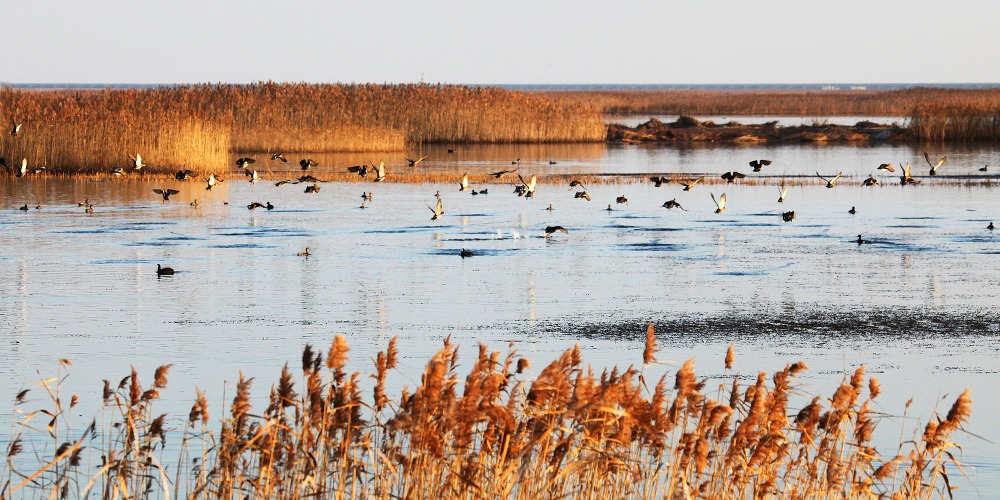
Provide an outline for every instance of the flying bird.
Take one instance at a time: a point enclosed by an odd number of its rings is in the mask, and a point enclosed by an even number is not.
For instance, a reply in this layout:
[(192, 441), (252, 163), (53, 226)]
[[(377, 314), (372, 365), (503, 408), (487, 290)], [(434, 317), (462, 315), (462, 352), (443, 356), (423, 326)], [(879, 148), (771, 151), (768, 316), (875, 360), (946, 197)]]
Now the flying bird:
[(796, 218), (796, 216), (795, 211), (789, 211), (787, 212), (783, 212), (782, 215), (782, 220), (785, 222), (790, 222)]
[(261, 178), (256, 170), (252, 170), (248, 175), (249, 179), (250, 184), (254, 184), (260, 180)]
[(705, 176), (700, 177), (689, 182), (690, 183), (681, 182), (682, 185), (684, 185), (683, 191), (689, 191), (694, 188), (697, 184), (703, 180), (704, 180)]
[(580, 187), (582, 189), (586, 190), (586, 188), (582, 182), (583, 181), (576, 180), (572, 180), (569, 184), (569, 189), (571, 190), (576, 187)]
[(577, 199), (585, 199), (590, 202), (591, 198), (586, 191), (580, 191), (575, 193), (574, 198)]
[(20, 131), (23, 124), (16, 123), (16, 122), (12, 120), (11, 123), (10, 135), (13, 136), (17, 136)]
[(347, 171), (357, 173), (359, 177), (366, 177), (368, 172), (368, 164), (363, 164), (361, 165), (356, 165), (348, 168)]
[(926, 150), (924, 153), (924, 157), (930, 167), (929, 175), (933, 176), (937, 176), (937, 170), (942, 166), (943, 166), (947, 159), (947, 156), (942, 156), (936, 164), (932, 163)]
[(271, 157), (271, 160), (279, 160), (284, 163), (286, 163), (289, 161), (280, 153), (273, 153)]
[(134, 170), (139, 170), (147, 165), (143, 163), (141, 155), (138, 152), (134, 157), (129, 155), (133, 162), (133, 166)]
[(248, 157), (243, 157), (236, 160), (235, 163), (238, 169), (239, 168), (246, 168), (246, 164), (247, 165), (254, 163), (256, 160), (252, 158)]
[(623, 194), (622, 196), (618, 196), (616, 199), (616, 203), (619, 204), (624, 204), (628, 207), (628, 200)]
[(27, 172), (27, 162), (26, 158), (23, 158), (20, 167), (17, 171), (15, 175), (19, 178), (24, 176)]
[(882, 163), (884, 164), (880, 164), (877, 168), (877, 170), (884, 170), (890, 172), (895, 172), (895, 170), (892, 164), (886, 163)]
[(865, 186), (875, 186), (879, 185), (879, 181), (870, 174), (868, 178), (864, 180), (863, 180), (862, 184)]
[(662, 207), (669, 209), (678, 208), (682, 210), (687, 211), (676, 200), (676, 198), (669, 200), (662, 205)]
[(567, 230), (561, 226), (547, 226), (544, 231), (546, 236), (552, 235), (556, 232), (562, 232), (568, 234), (568, 230)]
[(649, 180), (654, 183), (654, 187), (661, 187), (662, 184), (670, 182), (669, 178), (665, 176), (654, 176), (649, 178)]
[(496, 178), (500, 179), (504, 174), (516, 172), (518, 170), (516, 167), (515, 169), (509, 170), (502, 170), (495, 172), (489, 174)]
[(311, 159), (307, 158), (308, 159), (301, 159), (299, 163), (300, 167), (303, 171), (307, 170), (311, 167), (318, 166), (317, 162)]
[(315, 183), (311, 185), (310, 185), (305, 188), (304, 193), (308, 194), (312, 193), (316, 193), (320, 192), (320, 187)]
[(210, 190), (216, 185), (223, 181), (220, 179), (216, 179), (214, 175), (215, 174), (210, 174), (208, 178), (206, 180), (207, 185), (206, 190)]
[(783, 203), (787, 194), (788, 190), (786, 185), (782, 184), (779, 188), (779, 194), (778, 203)]
[(384, 161), (380, 160), (379, 164), (375, 167), (374, 162), (372, 164), (376, 172), (376, 179), (374, 179), (374, 182), (380, 182), (384, 180), (386, 176), (386, 171)]
[[(468, 180), (468, 173), (465, 173), (462, 177), (460, 183), (460, 187), (459, 191), (461, 192), (470, 189), (470, 186)], [(474, 190), (472, 194), (476, 194)]]
[(409, 166), (411, 167), (415, 167), (420, 163), (428, 157), (426, 155), (416, 159), (412, 159), (408, 157), (405, 157), (406, 161), (407, 161)]
[(764, 166), (772, 165), (772, 160), (754, 160), (749, 162), (749, 164), (753, 169), (754, 172), (760, 172)]
[(842, 171), (832, 178), (827, 178), (823, 176), (816, 172), (816, 175), (827, 183), (826, 186), (828, 188), (833, 188), (838, 180), (842, 175)]
[(745, 178), (745, 174), (738, 172), (735, 171), (731, 172), (726, 172), (719, 177), (726, 180), (728, 184), (729, 183), (733, 183), (736, 179), (740, 179)]
[(179, 190), (169, 189), (162, 189), (158, 188), (151, 191), (162, 196), (163, 202), (169, 201), (169, 197), (175, 194), (179, 194)]
[(909, 162), (907, 162), (905, 168), (902, 168), (902, 173), (900, 177), (900, 185), (915, 184), (919, 184), (921, 180), (911, 177), (911, 167)]
[(440, 218), (444, 214), (443, 209), (443, 205), (441, 199), (439, 198), (434, 208), (431, 208), (428, 204), (428, 207), (434, 215), (432, 216), (431, 220), (436, 220)]
[(717, 200), (712, 192), (710, 193), (713, 200), (717, 206), (715, 213), (720, 214), (725, 210), (726, 204), (726, 195), (724, 192)]
[(175, 179), (180, 180), (187, 180), (188, 178), (192, 178), (197, 177), (197, 174), (189, 169), (180, 170), (175, 173)]

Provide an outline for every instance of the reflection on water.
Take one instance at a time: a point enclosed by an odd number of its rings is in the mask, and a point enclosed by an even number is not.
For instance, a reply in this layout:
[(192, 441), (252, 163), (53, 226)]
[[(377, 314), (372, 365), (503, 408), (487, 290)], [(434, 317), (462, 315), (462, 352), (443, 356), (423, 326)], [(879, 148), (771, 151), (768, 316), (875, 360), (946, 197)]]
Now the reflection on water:
[[(500, 350), (509, 340), (537, 369), (579, 341), (586, 359), (598, 366), (639, 364), (647, 320), (656, 324), (665, 357), (679, 361), (696, 355), (702, 376), (719, 376), (726, 345), (736, 344), (741, 373), (750, 375), (804, 359), (813, 369), (802, 378), (807, 391), (831, 394), (841, 375), (864, 363), (882, 381), (881, 411), (898, 417), (907, 398), (916, 398), (910, 415), (926, 416), (969, 386), (976, 404), (969, 430), (992, 442), (971, 438), (962, 445), (979, 488), (1000, 484), (1000, 436), (989, 410), (1000, 405), (999, 314), (1000, 234), (984, 229), (990, 220), (1000, 221), (1000, 200), (992, 187), (926, 182), (917, 187), (791, 186), (785, 203), (778, 205), (773, 185), (703, 185), (685, 193), (678, 184), (616, 183), (589, 186), (593, 201), (577, 200), (565, 185), (542, 183), (533, 199), (520, 198), (501, 188), (474, 197), (452, 185), (326, 183), (321, 193), (308, 196), (295, 186), (251, 185), (234, 175), (209, 193), (201, 183), (100, 182), (62, 179), (6, 179), (0, 183), (0, 326), (8, 333), (0, 359), (0, 393), (12, 396), (67, 357), (75, 363), (65, 389), (84, 398), (74, 419), (88, 422), (104, 379), (126, 376), (132, 364), (148, 379), (157, 365), (174, 362), (163, 410), (182, 418), (197, 385), (217, 408), (240, 370), (260, 380), (253, 390), (259, 406), (284, 362), (297, 359), (305, 342), (324, 348), (338, 332), (349, 336), (354, 369), (368, 371), (376, 352), (397, 334), (404, 361), (394, 389), (418, 384), (422, 365), (449, 335), (471, 354), (478, 341)], [(885, 159), (915, 162), (921, 152), (906, 146), (851, 147), (827, 146), (663, 148), (590, 145), (461, 146), (449, 157), (445, 146), (426, 148), (427, 168), (467, 168), (478, 175), (521, 157), (521, 171), (562, 173), (722, 172), (757, 158), (775, 158), (774, 171), (806, 175), (835, 168), (864, 177)], [(969, 172), (998, 159), (993, 148), (947, 151), (952, 174)], [(166, 204), (149, 190), (161, 183), (182, 191)], [(351, 163), (347, 157), (310, 155), (321, 161), (317, 171)], [(427, 208), (440, 189), (446, 215), (434, 222)], [(915, 423), (896, 418), (879, 425), (891, 443), (899, 437), (891, 428)], [(710, 194), (727, 192), (726, 213), (716, 215)], [(156, 263), (176, 268), (176, 276), (156, 278)], [(272, 201), (275, 210), (246, 210), (250, 201)], [(676, 197), (689, 212), (661, 208), (664, 201)], [(547, 225), (564, 225), (570, 233), (542, 236)], [(367, 209), (359, 209), (361, 191), (374, 191)], [(795, 209), (797, 220), (784, 224), (779, 214)], [(41, 203), (42, 210), (16, 211), (23, 203)], [(92, 215), (77, 204), (87, 198), (96, 206)], [(627, 206), (614, 203), (620, 194), (629, 197)], [(475, 254), (461, 259), (462, 247)], [(307, 246), (313, 256), (297, 256)], [(857, 245), (858, 233), (870, 243)]]

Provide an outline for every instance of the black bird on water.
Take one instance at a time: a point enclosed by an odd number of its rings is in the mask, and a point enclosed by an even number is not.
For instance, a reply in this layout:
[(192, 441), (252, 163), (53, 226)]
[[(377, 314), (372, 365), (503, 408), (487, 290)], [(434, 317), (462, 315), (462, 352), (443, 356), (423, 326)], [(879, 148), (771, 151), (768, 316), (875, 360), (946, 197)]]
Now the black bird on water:
[(870, 242), (867, 240), (863, 240), (861, 235), (859, 234), (857, 237), (856, 243), (859, 245), (866, 244)]
[(795, 211), (789, 211), (787, 212), (783, 212), (782, 214), (782, 218), (784, 222), (790, 222), (796, 218), (796, 216)]
[(27, 212), (28, 210), (28, 206), (26, 203), (25, 205), (19, 208), (19, 210)]
[(987, 227), (987, 229), (992, 231), (993, 230), (995, 229), (994, 223), (991, 221)]
[(464, 248), (462, 248), (460, 252), (460, 255), (463, 259), (467, 257), (471, 257), (475, 255), (471, 250), (468, 250)]
[(856, 214), (856, 207), (854, 206), (852, 206), (850, 210), (848, 212), (853, 215)]
[(161, 276), (165, 276), (174, 275), (175, 273), (174, 269), (170, 267), (161, 267), (161, 265), (157, 263), (157, 273), (158, 277)]

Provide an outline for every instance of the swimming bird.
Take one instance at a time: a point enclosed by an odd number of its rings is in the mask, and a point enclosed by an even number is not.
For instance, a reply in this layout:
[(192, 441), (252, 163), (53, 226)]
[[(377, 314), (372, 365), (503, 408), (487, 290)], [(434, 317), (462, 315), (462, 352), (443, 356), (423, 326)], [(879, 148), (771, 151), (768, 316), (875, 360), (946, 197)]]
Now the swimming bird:
[(764, 166), (772, 165), (772, 160), (754, 160), (749, 162), (749, 164), (753, 169), (754, 172), (760, 172)]
[(779, 194), (778, 203), (783, 203), (788, 191), (787, 187), (783, 183), (779, 188)]
[(879, 181), (876, 179), (870, 174), (868, 178), (864, 180), (863, 180), (862, 184), (865, 186), (875, 186), (879, 185)]
[(513, 165), (518, 165), (520, 161), (520, 158), (518, 158), (510, 163)]
[(988, 164), (983, 167), (979, 168), (979, 171), (986, 172), (988, 169)]
[(428, 156), (426, 155), (416, 159), (412, 159), (408, 157), (405, 157), (406, 161), (408, 162), (408, 166), (413, 167), (415, 167), (420, 163), (425, 160)]
[(317, 162), (309, 158), (301, 159), (299, 163), (300, 167), (303, 171), (307, 170), (311, 167), (318, 166)]
[(199, 203), (197, 199), (196, 199), (191, 202), (188, 204), (192, 207), (193, 207), (197, 208), (199, 205)]
[(365, 201), (371, 201), (372, 199), (372, 193), (364, 192), (363, 193), (361, 196)]
[(218, 183), (223, 181), (220, 179), (217, 180), (214, 175), (215, 174), (210, 174), (208, 178), (206, 180), (207, 185), (206, 190), (211, 190)]
[(19, 124), (12, 120), (11, 123), (10, 136), (17, 136), (21, 129), (23, 124)]
[(125, 175), (125, 170), (121, 167), (115, 167), (117, 168), (113, 168), (111, 172), (113, 176), (119, 177)]
[(649, 180), (654, 183), (654, 187), (661, 187), (662, 184), (670, 182), (669, 178), (665, 176), (654, 176), (649, 178)]
[(94, 208), (93, 204), (88, 204), (84, 211), (89, 214), (95, 213), (94, 212)]
[(303, 256), (307, 257), (311, 255), (310, 251), (310, 247), (306, 247), (304, 251), (302, 252), (297, 253), (298, 256)]
[(19, 210), (26, 212), (29, 210), (28, 206), (26, 203), (25, 205), (19, 208)]
[(186, 180), (189, 178), (193, 178), (197, 176), (197, 174), (189, 169), (180, 170), (175, 173), (175, 179), (180, 180)]
[(947, 156), (942, 156), (936, 164), (932, 163), (926, 150), (924, 153), (924, 157), (930, 167), (929, 175), (933, 176), (937, 176), (937, 170), (947, 161)]
[(320, 186), (319, 188), (318, 184), (313, 184), (305, 188), (304, 193), (308, 194), (311, 193), (318, 193), (320, 190)]
[(890, 172), (895, 172), (894, 168), (891, 164), (887, 163), (882, 163), (884, 164), (880, 164), (877, 168), (877, 170), (884, 170)]
[(687, 211), (676, 200), (676, 198), (669, 200), (662, 205), (662, 207), (669, 209), (678, 208), (684, 211)]
[(613, 207), (612, 209), (611, 204), (608, 204), (606, 210), (607, 211), (613, 211)]
[(279, 160), (284, 163), (286, 163), (289, 161), (280, 153), (273, 153), (271, 157), (271, 160)]
[(720, 214), (725, 210), (726, 202), (726, 195), (724, 192), (717, 200), (712, 192), (710, 193), (713, 200), (717, 206), (715, 213)]
[(703, 180), (704, 180), (705, 176), (700, 177), (694, 180), (687, 183), (683, 182), (680, 183), (684, 186), (683, 191), (689, 191), (694, 188), (697, 184)]
[(589, 195), (586, 191), (580, 191), (575, 193), (574, 198), (577, 199), (586, 199), (587, 201), (591, 201), (591, 197)]
[(556, 232), (562, 232), (568, 234), (568, 230), (567, 230), (561, 226), (547, 226), (544, 231), (545, 235), (548, 236), (553, 234)]
[(919, 184), (920, 180), (911, 177), (911, 167), (909, 162), (906, 162), (906, 167), (902, 169), (902, 174), (900, 177), (900, 185), (913, 184)]
[(471, 257), (475, 255), (471, 250), (468, 250), (464, 248), (462, 248), (460, 252), (460, 255), (463, 259), (467, 257)]
[(517, 171), (519, 169), (517, 168), (510, 170), (502, 170), (495, 172), (490, 173), (489, 175), (491, 175), (495, 178), (500, 179), (504, 175), (508, 173), (512, 173)]
[(726, 180), (728, 184), (729, 183), (733, 183), (736, 179), (740, 179), (745, 178), (745, 174), (738, 172), (735, 171), (731, 172), (726, 172), (719, 177)]
[(859, 234), (857, 237), (856, 243), (859, 245), (870, 243), (866, 240), (863, 240), (862, 237), (863, 236)]
[(556, 165), (557, 163), (556, 161), (552, 160), (551, 160), (547, 163), (550, 165)]
[(854, 207), (853, 205), (850, 210), (848, 212), (853, 215), (857, 213), (855, 205)]
[(987, 229), (992, 231), (993, 230), (995, 229), (994, 223), (991, 221), (987, 227)]
[(576, 187), (580, 187), (581, 189), (586, 190), (586, 188), (582, 182), (583, 181), (576, 180), (572, 180), (569, 184), (569, 189), (571, 190)]
[(386, 177), (386, 171), (384, 163), (385, 162), (380, 160), (379, 164), (375, 167), (373, 162), (372, 164), (375, 168), (376, 174), (376, 179), (374, 179), (374, 182), (379, 182), (383, 181)]
[(833, 188), (838, 180), (842, 175), (842, 171), (832, 178), (827, 178), (823, 176), (816, 172), (816, 175), (826, 182), (826, 188)]
[(163, 267), (162, 268), (160, 264), (157, 264), (157, 275), (160, 276), (170, 275), (174, 275), (175, 273), (174, 269), (170, 267)]
[(796, 218), (796, 214), (795, 211), (789, 211), (787, 212), (783, 212), (782, 214), (782, 218), (784, 222), (790, 222)]
[(554, 208), (552, 203), (550, 203), (548, 207), (545, 209), (551, 212)]
[(143, 163), (141, 155), (137, 152), (134, 157), (129, 155), (133, 162), (133, 169), (137, 171), (141, 169), (147, 165)]
[(359, 177), (366, 177), (368, 172), (368, 164), (363, 164), (361, 165), (356, 165), (348, 168), (347, 171), (357, 173)]
[[(462, 177), (460, 183), (460, 187), (459, 191), (461, 192), (470, 189), (469, 183), (468, 180), (468, 173), (465, 173)], [(472, 194), (476, 194), (474, 190)]]
[(235, 163), (238, 168), (246, 168), (246, 165), (254, 163), (256, 160), (252, 158), (248, 157), (243, 157), (236, 160)]
[(163, 202), (169, 201), (169, 197), (175, 194), (179, 194), (179, 190), (169, 189), (162, 189), (158, 188), (151, 191), (162, 196)]
[(616, 203), (619, 204), (624, 204), (628, 207), (628, 200), (623, 194), (622, 196), (618, 196), (616, 199)]
[(273, 210), (275, 207), (268, 201), (267, 201), (264, 208), (265, 208), (268, 210)]
[[(485, 194), (488, 194), (488, 188), (484, 188), (477, 193), (483, 195)], [(477, 194), (476, 191), (473, 190), (473, 194)]]
[(441, 199), (439, 198), (434, 208), (431, 208), (428, 204), (428, 208), (432, 211), (433, 215), (431, 220), (436, 220), (440, 218), (444, 214), (443, 209), (443, 205)]
[(27, 172), (27, 162), (26, 158), (23, 158), (21, 164), (20, 168), (17, 171), (15, 175), (19, 178), (24, 176)]

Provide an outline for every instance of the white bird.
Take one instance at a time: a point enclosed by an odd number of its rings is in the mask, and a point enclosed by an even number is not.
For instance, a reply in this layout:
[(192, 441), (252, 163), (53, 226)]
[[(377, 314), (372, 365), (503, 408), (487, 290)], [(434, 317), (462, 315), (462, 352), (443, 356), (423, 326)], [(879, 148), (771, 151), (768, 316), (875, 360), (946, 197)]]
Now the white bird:
[(536, 175), (533, 173), (530, 179), (527, 184), (527, 192), (525, 196), (529, 197), (533, 196), (535, 191), (537, 179)]
[(376, 179), (372, 182), (380, 182), (385, 179), (386, 175), (386, 171), (384, 161), (380, 160), (379, 165), (375, 166), (373, 161), (372, 164), (375, 169), (376, 173)]
[(19, 132), (23, 124), (16, 123), (16, 122), (12, 120), (11, 125), (10, 135), (12, 136), (16, 136)]
[(786, 186), (783, 183), (779, 188), (779, 193), (778, 203), (783, 203), (788, 191)]
[(717, 206), (717, 210), (714, 212), (718, 214), (721, 213), (725, 210), (726, 202), (726, 195), (724, 192), (717, 200), (714, 195), (715, 194), (710, 193), (713, 200)]
[(436, 220), (440, 218), (444, 214), (442, 201), (438, 199), (435, 207), (431, 208), (428, 204), (428, 207), (434, 214), (431, 220)]
[(27, 162), (26, 158), (23, 158), (21, 164), (21, 165), (16, 174), (16, 177), (23, 177), (27, 172)]
[(927, 152), (925, 150), (924, 155), (925, 159), (930, 167), (929, 175), (933, 176), (937, 175), (937, 170), (947, 161), (947, 156), (942, 156), (936, 164), (932, 163)]
[(210, 174), (206, 181), (207, 185), (206, 190), (210, 190), (219, 182), (221, 182), (221, 180), (217, 180), (214, 175), (215, 174)]
[(134, 170), (139, 170), (147, 165), (142, 162), (142, 160), (141, 156), (139, 153), (135, 153), (137, 154), (133, 157), (129, 155), (133, 162)]
[(250, 177), (249, 181), (252, 185), (253, 184), (257, 182), (261, 179), (256, 170), (253, 170), (250, 175), (249, 177)]
[(900, 177), (900, 181), (901, 185), (912, 184), (919, 184), (920, 180), (911, 177), (911, 166), (908, 161), (904, 169), (901, 164), (902, 175)]
[(816, 172), (816, 175), (823, 180), (827, 182), (826, 187), (829, 188), (833, 188), (838, 180), (842, 175), (842, 171), (832, 178), (827, 178), (823, 176)]
[(468, 180), (468, 175), (469, 174), (465, 173), (462, 178), (460, 183), (460, 187), (459, 192), (464, 191), (470, 189), (470, 186)]

